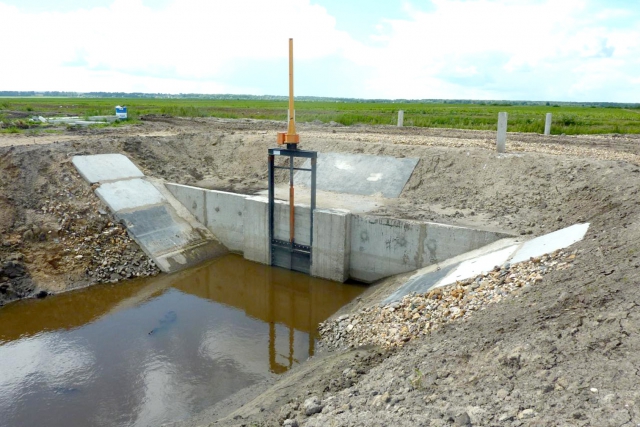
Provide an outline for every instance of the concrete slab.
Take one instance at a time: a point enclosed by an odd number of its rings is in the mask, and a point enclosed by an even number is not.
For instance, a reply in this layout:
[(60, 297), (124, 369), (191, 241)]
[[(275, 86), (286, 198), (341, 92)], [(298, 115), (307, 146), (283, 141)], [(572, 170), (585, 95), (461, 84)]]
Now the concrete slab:
[(565, 248), (583, 239), (589, 227), (590, 223), (584, 223), (580, 224), (576, 224), (572, 226), (538, 237), (527, 242), (517, 251), (511, 260), (512, 264), (528, 260), (532, 257), (538, 257), (545, 254), (554, 252), (556, 250)]
[(245, 199), (250, 196), (177, 184), (166, 182), (165, 187), (191, 214), (231, 251), (242, 253), (244, 248), (244, 209)]
[(104, 183), (95, 191), (98, 196), (112, 211), (117, 212), (127, 209), (137, 208), (166, 202), (166, 200), (158, 190), (145, 179), (133, 179)]
[(74, 156), (72, 162), (79, 172), (81, 176), (91, 184), (101, 182), (143, 177), (144, 175), (127, 157), (121, 154), (99, 154), (101, 155)]
[(194, 236), (191, 232), (191, 227), (184, 221), (172, 214), (169, 205), (161, 204), (142, 209), (117, 213), (117, 219), (124, 220), (128, 230), (144, 249), (155, 255), (172, 251), (177, 247), (189, 245), (198, 240), (200, 236)]
[(176, 214), (169, 204), (161, 204), (140, 209), (116, 213), (116, 217), (126, 225), (129, 233), (145, 252), (153, 259), (161, 270), (165, 272), (175, 271), (221, 255), (227, 252), (225, 248), (213, 239), (207, 239), (200, 230), (194, 228), (185, 220)]
[(430, 289), (436, 286), (440, 280), (441, 280), (458, 266), (460, 264), (453, 264), (449, 266), (441, 268), (436, 266), (432, 266), (429, 271), (422, 274), (416, 277), (415, 276), (411, 278), (380, 304), (384, 305), (397, 301), (401, 301), (403, 297), (412, 293), (425, 293)]
[(519, 245), (514, 245), (504, 249), (465, 261), (452, 271), (438, 283), (438, 286), (444, 286), (455, 283), (457, 281), (465, 280), (476, 276), (482, 273), (490, 271), (496, 266), (502, 266), (507, 260), (517, 249)]
[[(380, 195), (390, 198), (395, 198), (399, 196), (412, 173), (419, 159), (415, 158), (397, 158), (386, 156), (381, 156), (358, 154), (330, 153), (319, 153), (317, 161), (317, 189), (342, 193), (365, 195)], [(295, 182), (310, 187), (310, 172), (297, 171), (295, 175)], [(310, 168), (310, 160), (306, 160), (303, 167)]]

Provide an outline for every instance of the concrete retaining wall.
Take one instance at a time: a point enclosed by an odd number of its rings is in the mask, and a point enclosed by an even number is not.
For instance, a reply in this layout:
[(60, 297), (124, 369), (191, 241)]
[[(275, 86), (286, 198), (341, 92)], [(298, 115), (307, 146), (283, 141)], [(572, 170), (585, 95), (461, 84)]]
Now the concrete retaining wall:
[(351, 244), (350, 277), (366, 282), (371, 282), (392, 275), (412, 271), (484, 246), (506, 236), (499, 233), (434, 223), (354, 215), (351, 220)]
[[(342, 282), (350, 278), (369, 283), (391, 275), (415, 270), (484, 246), (506, 236), (499, 233), (433, 223), (355, 215), (344, 210), (330, 209), (317, 209), (314, 213), (314, 226), (311, 275)], [(268, 199), (261, 196), (248, 196), (167, 183), (168, 190), (226, 246), (233, 251), (243, 253), (246, 259), (265, 264), (270, 264), (270, 248), (268, 236)], [(286, 202), (276, 201), (274, 212), (274, 232), (276, 239), (289, 240), (289, 208)], [(308, 245), (310, 241), (309, 230), (309, 206), (296, 206), (296, 242)]]

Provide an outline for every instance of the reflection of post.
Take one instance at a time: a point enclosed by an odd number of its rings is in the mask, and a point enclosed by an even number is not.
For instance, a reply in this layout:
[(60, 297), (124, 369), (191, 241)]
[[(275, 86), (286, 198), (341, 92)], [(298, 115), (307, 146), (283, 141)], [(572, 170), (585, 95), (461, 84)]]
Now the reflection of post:
[(268, 308), (269, 337), (269, 359), (270, 371), (276, 374), (281, 374), (287, 371), (287, 367), (280, 364), (276, 361), (276, 329), (274, 309), (275, 305), (275, 296), (273, 280), (273, 270), (268, 268), (267, 276)]
[(309, 357), (311, 357), (314, 355), (315, 349), (315, 338), (312, 333), (308, 334), (309, 343), (309, 347), (308, 352)]
[(272, 320), (269, 323), (269, 359), (270, 371), (274, 373), (279, 374), (285, 372), (286, 368), (279, 366), (276, 361), (275, 338), (275, 324)]
[(313, 320), (314, 318), (313, 313), (313, 309), (315, 305), (313, 299), (314, 295), (315, 295), (313, 283), (308, 279), (308, 293), (309, 297), (308, 299), (309, 303), (308, 314), (308, 327), (309, 331), (308, 336), (309, 342), (308, 357), (312, 357), (314, 355), (315, 345), (315, 333), (317, 329), (317, 325), (314, 325)]
[(294, 317), (295, 309), (295, 303), (294, 292), (289, 291), (290, 309), (291, 317), (291, 321), (289, 325), (289, 355), (288, 359), (289, 363), (289, 369), (292, 367), (294, 359), (294, 327), (295, 321)]
[[(289, 365), (288, 367), (277, 362), (276, 358), (277, 354), (276, 343), (276, 320), (274, 311), (276, 294), (275, 287), (276, 285), (273, 279), (273, 269), (268, 270), (269, 318), (269, 361), (271, 373), (282, 374), (292, 367), (295, 360), (294, 355), (294, 329), (293, 325), (288, 325), (289, 331), (289, 354), (287, 358)], [(291, 296), (290, 307), (291, 312), (293, 313), (295, 301), (293, 297), (293, 292), (289, 291), (289, 295)]]

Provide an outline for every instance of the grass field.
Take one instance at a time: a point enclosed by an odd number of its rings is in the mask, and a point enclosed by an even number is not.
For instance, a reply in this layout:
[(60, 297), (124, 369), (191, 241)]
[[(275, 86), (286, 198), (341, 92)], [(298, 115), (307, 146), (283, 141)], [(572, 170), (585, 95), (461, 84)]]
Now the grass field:
[[(498, 112), (505, 111), (509, 113), (508, 130), (514, 132), (543, 133), (545, 116), (548, 112), (553, 113), (552, 134), (575, 134), (640, 133), (640, 108), (630, 109), (603, 107), (500, 105), (490, 104), (378, 103), (372, 102), (326, 102), (296, 101), (296, 120), (301, 123), (317, 120), (327, 123), (332, 121), (346, 125), (360, 124), (377, 125), (392, 125), (396, 123), (398, 110), (404, 110), (404, 126), (490, 130), (496, 129)], [(33, 97), (29, 98), (0, 98), (0, 131), (17, 132), (30, 126), (26, 117), (18, 118), (19, 113), (48, 116), (63, 115), (89, 116), (114, 114), (114, 105), (127, 105), (131, 120), (136, 121), (139, 116), (149, 114), (163, 114), (184, 117), (250, 118), (286, 121), (287, 102), (283, 101), (239, 100), (108, 98), (53, 98)]]

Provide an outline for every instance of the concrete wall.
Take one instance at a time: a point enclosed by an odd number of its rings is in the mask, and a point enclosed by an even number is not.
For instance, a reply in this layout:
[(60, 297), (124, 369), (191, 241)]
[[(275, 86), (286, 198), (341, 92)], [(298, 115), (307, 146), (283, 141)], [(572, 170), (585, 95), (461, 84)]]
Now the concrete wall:
[(233, 193), (204, 190), (204, 206), (205, 220), (203, 224), (227, 246), (231, 252), (244, 252), (244, 245), (245, 201), (247, 196)]
[(312, 256), (311, 275), (340, 282), (344, 282), (349, 278), (350, 268), (351, 244), (350, 234), (351, 224), (351, 215), (348, 211), (336, 209), (332, 210), (316, 209), (314, 213), (313, 247)]
[(268, 203), (264, 197), (246, 197), (244, 205), (244, 229), (243, 227), (244, 245), (243, 253), (245, 259), (265, 264), (271, 264), (270, 259), (270, 248), (268, 234)]
[[(311, 275), (342, 282), (350, 278), (369, 283), (391, 275), (415, 270), (484, 246), (506, 236), (499, 233), (433, 223), (358, 215), (354, 215), (345, 210), (331, 209), (317, 209), (314, 213), (314, 224)], [(271, 264), (270, 246), (268, 236), (268, 199), (262, 196), (248, 196), (167, 183), (167, 188), (198, 218), (202, 218), (203, 224), (230, 250), (243, 253), (246, 259), (265, 264)], [(274, 212), (274, 234), (277, 239), (289, 240), (289, 207), (287, 202), (276, 201)], [(310, 214), (308, 206), (296, 206), (296, 242), (309, 245)]]
[(434, 223), (427, 223), (415, 221), (353, 215), (351, 219), (351, 239), (350, 277), (365, 282), (371, 282), (392, 275), (412, 271), (484, 246), (506, 236), (499, 233)]
[(244, 217), (245, 201), (249, 196), (226, 192), (209, 190), (183, 185), (167, 183), (166, 187), (176, 199), (182, 203), (200, 223), (206, 227), (231, 251), (240, 253), (244, 251)]
[(166, 187), (177, 200), (188, 209), (191, 214), (202, 224), (206, 226), (205, 207), (205, 190), (201, 188), (186, 186), (180, 186), (182, 191), (172, 191), (176, 184), (166, 184)]

